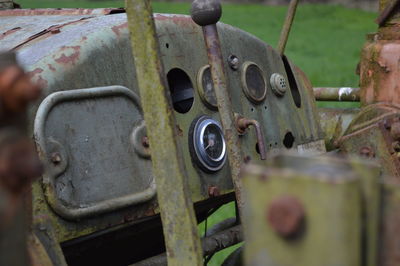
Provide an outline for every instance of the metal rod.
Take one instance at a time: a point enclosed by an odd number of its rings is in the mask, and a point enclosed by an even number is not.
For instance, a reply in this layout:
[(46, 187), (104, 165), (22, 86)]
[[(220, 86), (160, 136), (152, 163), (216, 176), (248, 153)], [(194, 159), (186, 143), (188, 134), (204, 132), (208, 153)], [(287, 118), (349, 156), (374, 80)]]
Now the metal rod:
[(220, 19), (222, 11), (220, 1), (212, 0), (196, 0), (192, 2), (191, 15), (193, 21), (202, 27), (213, 83), (220, 117), (226, 143), (232, 179), (235, 187), (236, 198), (240, 211), (243, 205), (243, 201), (241, 195), (242, 188), (241, 181), (239, 177), (242, 163), (242, 156), (239, 139), (236, 129), (234, 115), (230, 96), (227, 84), (227, 80), (224, 68), (224, 61), (222, 54), (221, 47), (216, 24)]
[(254, 126), (254, 127), (256, 131), (257, 144), (261, 160), (266, 160), (266, 153), (265, 140), (264, 135), (259, 122), (257, 120), (253, 119), (249, 119), (241, 116), (237, 114), (236, 117), (236, 123), (237, 129), (240, 133), (244, 133), (249, 126)]
[(360, 101), (360, 88), (342, 87), (338, 88), (334, 87), (314, 87), (313, 90), (315, 98), (318, 101), (339, 101), (356, 102)]
[[(204, 252), (204, 256), (207, 256), (234, 245), (243, 241), (243, 233), (241, 225), (237, 225), (208, 237), (202, 239), (202, 245)], [(131, 265), (129, 266), (136, 266), (159, 265), (166, 265), (166, 258), (165, 253), (158, 255), (144, 260)]]
[(187, 182), (187, 176), (181, 149), (177, 142), (176, 131), (176, 123), (170, 97), (167, 91), (165, 76), (159, 54), (159, 49), (151, 5), (148, 0), (126, 0), (126, 8), (132, 48), (144, 116), (146, 123), (150, 146), (153, 169), (153, 174), (156, 180), (158, 201), (161, 216), (168, 259), (168, 265), (203, 265), (202, 249), (189, 188)]
[(279, 41), (277, 48), (278, 52), (281, 56), (284, 54), (285, 49), (288, 38), (292, 25), (295, 15), (298, 3), (298, 0), (291, 0), (288, 9), (284, 24), (282, 29)]

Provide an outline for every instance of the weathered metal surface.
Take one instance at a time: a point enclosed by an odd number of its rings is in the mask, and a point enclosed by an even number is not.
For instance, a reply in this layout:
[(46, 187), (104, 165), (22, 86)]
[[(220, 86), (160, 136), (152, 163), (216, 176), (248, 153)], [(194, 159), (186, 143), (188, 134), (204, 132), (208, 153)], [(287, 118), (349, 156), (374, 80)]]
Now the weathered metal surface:
[[(344, 161), (331, 158), (317, 157), (305, 157), (290, 156), (279, 157), (269, 163), (267, 168), (248, 164), (243, 172), (244, 194), (246, 201), (246, 210), (243, 223), (246, 242), (245, 249), (245, 265), (252, 265), (361, 265), (361, 205), (360, 180)], [(275, 212), (280, 215), (273, 218)]]
[(354, 118), (358, 113), (361, 110), (357, 108), (351, 109), (327, 108), (319, 108), (318, 111), (320, 117), (320, 121), (321, 127), (325, 134), (325, 143), (327, 151), (333, 150), (338, 148), (338, 141), (343, 135)]
[(196, 219), (194, 213), (187, 175), (181, 149), (178, 145), (177, 137), (176, 122), (173, 112), (170, 95), (168, 94), (165, 76), (159, 53), (160, 53), (150, 2), (145, 0), (127, 0), (126, 6), (132, 49), (144, 116), (148, 130), (149, 144), (153, 147), (151, 151), (153, 170), (157, 185), (157, 196), (162, 222), (168, 261), (168, 265), (202, 265), (202, 254)]
[(125, 13), (124, 8), (98, 8), (94, 9), (74, 8), (69, 8), (55, 9), (50, 8), (46, 9), (20, 9), (0, 10), (0, 17), (13, 16), (46, 16), (50, 15), (55, 16), (67, 16), (74, 15), (78, 16), (83, 15), (97, 16), (115, 14), (121, 13)]
[(42, 103), (37, 112), (34, 125), (34, 136), (43, 161), (46, 162), (47, 168), (43, 178), (43, 185), (48, 202), (55, 212), (66, 219), (76, 220), (148, 201), (155, 196), (156, 190), (153, 178), (147, 171), (137, 171), (137, 169), (147, 169), (151, 168), (151, 162), (138, 155), (130, 142), (130, 136), (136, 125), (143, 120), (139, 99), (130, 89), (120, 86), (112, 86), (51, 93)]
[(5, 9), (10, 9), (14, 8), (14, 4), (12, 0), (0, 0), (0, 10)]
[(344, 87), (337, 88), (339, 87), (314, 87), (313, 90), (314, 91), (314, 95), (317, 101), (348, 101), (352, 102), (361, 100), (360, 99), (360, 89), (358, 88)]
[(282, 56), (284, 53), (287, 42), (294, 18), (295, 16), (298, 3), (298, 0), (291, 0), (289, 4), (284, 24), (281, 31), (280, 37), (277, 48), (278, 53)]
[[(193, 21), (202, 27), (207, 52), (208, 60), (210, 67), (217, 104), (227, 148), (228, 157), (231, 173), (231, 177), (235, 187), (236, 198), (240, 210), (243, 205), (241, 194), (242, 186), (239, 177), (241, 166), (243, 162), (239, 139), (236, 129), (235, 122), (230, 93), (229, 93), (226, 75), (224, 67), (224, 60), (222, 54), (221, 47), (216, 24), (220, 18), (221, 14), (221, 7), (219, 2), (211, 0), (195, 0), (192, 4), (191, 13)], [(206, 19), (203, 24), (201, 19)]]

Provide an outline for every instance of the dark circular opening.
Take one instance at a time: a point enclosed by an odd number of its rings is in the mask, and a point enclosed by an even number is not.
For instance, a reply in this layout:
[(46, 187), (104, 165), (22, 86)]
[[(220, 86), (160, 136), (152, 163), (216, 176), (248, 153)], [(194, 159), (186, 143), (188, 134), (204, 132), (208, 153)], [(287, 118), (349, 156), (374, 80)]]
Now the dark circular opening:
[(180, 113), (184, 113), (188, 112), (191, 108), (193, 104), (194, 98), (194, 91), (192, 83), (189, 77), (182, 69), (174, 68), (168, 72), (167, 77), (169, 88), (170, 89), (173, 106), (176, 111)]
[(289, 149), (293, 147), (293, 144), (295, 140), (295, 138), (291, 132), (289, 132), (285, 134), (283, 141), (284, 146)]
[(169, 43), (166, 43), (166, 48), (169, 48)]
[(252, 111), (250, 112), (254, 112), (254, 108), (249, 109)]

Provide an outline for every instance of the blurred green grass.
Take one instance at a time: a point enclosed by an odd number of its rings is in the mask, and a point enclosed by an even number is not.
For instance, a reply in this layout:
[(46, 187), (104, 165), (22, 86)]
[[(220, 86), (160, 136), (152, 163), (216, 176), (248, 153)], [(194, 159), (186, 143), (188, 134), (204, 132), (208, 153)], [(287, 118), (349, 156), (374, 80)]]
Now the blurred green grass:
[[(376, 18), (376, 13), (344, 8), (340, 6), (303, 4), (299, 6), (295, 19), (286, 50), (286, 55), (306, 73), (314, 86), (337, 86), (358, 87), (358, 77), (355, 73), (356, 66), (359, 60), (360, 52), (367, 33), (375, 31), (377, 27), (372, 21)], [(237, 4), (225, 3), (223, 7), (223, 14), (222, 21), (247, 31), (275, 47), (277, 43), (287, 8), (280, 6), (269, 6), (249, 4)], [(88, 8), (101, 7), (124, 7), (124, 1), (45, 0), (16, 0), (25, 8), (66, 7), (84, 7)], [(190, 3), (153, 2), (154, 12), (184, 14), (189, 14)], [(208, 219), (208, 228), (226, 218), (234, 216), (234, 202), (224, 206)], [(214, 256), (209, 265), (220, 265), (225, 258), (236, 246), (220, 252)], [(352, 107), (359, 105), (356, 103), (318, 103), (319, 106)], [(204, 233), (204, 222), (199, 227), (199, 232)]]

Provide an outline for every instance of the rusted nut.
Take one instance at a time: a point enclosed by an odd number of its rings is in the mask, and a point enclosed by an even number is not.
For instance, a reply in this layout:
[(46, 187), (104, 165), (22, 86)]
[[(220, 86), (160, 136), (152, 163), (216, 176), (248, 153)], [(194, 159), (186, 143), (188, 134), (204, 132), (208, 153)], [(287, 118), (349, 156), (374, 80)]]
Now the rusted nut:
[(373, 150), (371, 149), (373, 148), (367, 147), (362, 147), (359, 152), (360, 155), (367, 158), (371, 158), (375, 157), (375, 154)]
[(147, 148), (151, 147), (150, 146), (149, 140), (147, 136), (144, 136), (142, 139), (142, 143), (143, 147)]
[(395, 122), (391, 125), (390, 130), (391, 137), (395, 140), (400, 140), (400, 122)]
[(57, 152), (55, 152), (51, 154), (51, 159), (52, 163), (57, 164), (59, 164), (61, 161), (61, 155)]
[(210, 197), (215, 197), (220, 195), (220, 191), (218, 187), (214, 186), (210, 186), (208, 189), (208, 193)]
[(267, 219), (269, 223), (275, 232), (279, 234), (281, 237), (288, 238), (298, 235), (302, 228), (304, 223), (305, 214), (303, 206), (300, 201), (296, 198), (291, 196), (282, 196), (272, 201), (268, 208), (267, 213)]

